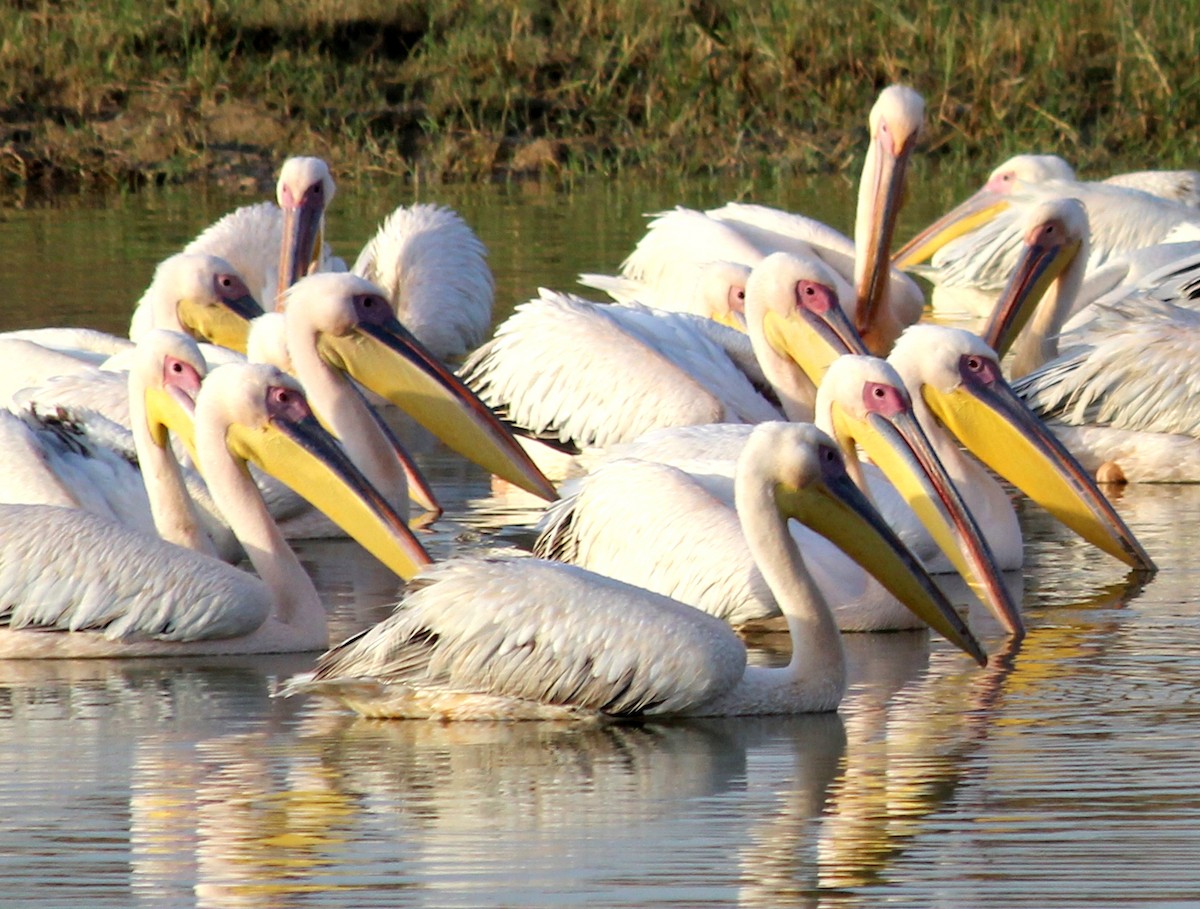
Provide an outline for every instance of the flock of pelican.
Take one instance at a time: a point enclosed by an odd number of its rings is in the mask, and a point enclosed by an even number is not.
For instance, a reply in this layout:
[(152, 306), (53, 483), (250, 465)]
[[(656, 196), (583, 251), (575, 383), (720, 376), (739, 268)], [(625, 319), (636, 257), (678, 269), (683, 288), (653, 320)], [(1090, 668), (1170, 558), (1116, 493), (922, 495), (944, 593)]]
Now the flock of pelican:
[[(1200, 255), (1186, 231), (1197, 222), (1195, 174), (1156, 172), (1085, 184), (1056, 156), (1021, 156), (999, 167), (981, 191), (892, 254), (893, 234), (925, 110), (917, 92), (892, 85), (872, 108), (853, 239), (804, 216), (748, 204), (658, 213), (617, 275), (581, 275), (613, 303), (543, 289), (488, 336), (495, 290), (482, 243), (454, 211), (426, 204), (396, 210), (348, 270), (327, 244), (327, 215), (336, 184), (320, 158), (290, 158), (281, 169), (275, 200), (231, 212), (158, 267), (123, 339), (84, 329), (29, 329), (0, 336), (9, 364), (0, 423), (10, 468), (0, 491), (8, 532), (0, 536), (0, 658), (105, 657), (326, 651), (281, 691), (334, 697), (365, 716), (438, 720), (775, 714), (836, 710), (847, 687), (841, 634), (930, 626), (982, 665), (986, 652), (931, 575), (958, 573), (1014, 642), (1025, 633), (1020, 604), (1002, 575), (1022, 566), (1023, 542), (1006, 480), (1088, 542), (1137, 571), (1155, 567), (1096, 481), (1200, 479), (1188, 364)], [(549, 502), (533, 552), (498, 550), (433, 563), (409, 525), (442, 514), (434, 492), (389, 427), (383, 407), (401, 410), (493, 475)], [(391, 617), (331, 648), (324, 607), (287, 539), (315, 533), (348, 534), (408, 584)], [(927, 305), (912, 268), (935, 283), (935, 312), (953, 295), (989, 318), (981, 334), (919, 321)], [(749, 665), (740, 629), (774, 627), (790, 636), (791, 660), (776, 669)]]

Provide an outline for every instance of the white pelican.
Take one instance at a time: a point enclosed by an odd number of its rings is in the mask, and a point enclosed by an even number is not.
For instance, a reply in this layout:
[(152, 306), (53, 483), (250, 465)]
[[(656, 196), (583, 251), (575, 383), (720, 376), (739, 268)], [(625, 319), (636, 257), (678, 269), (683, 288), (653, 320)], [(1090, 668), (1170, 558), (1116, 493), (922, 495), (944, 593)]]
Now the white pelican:
[(139, 304), (137, 327), (132, 340), (85, 328), (36, 328), (0, 333), (0, 349), (11, 355), (10, 367), (0, 379), (0, 400), (9, 401), (19, 389), (41, 385), (57, 377), (77, 376), (74, 381), (64, 381), (59, 391), (74, 405), (87, 406), (126, 426), (123, 376), (110, 377), (116, 391), (89, 388), (93, 381), (105, 382), (105, 377), (96, 373), (101, 367), (122, 368), (121, 357), (131, 355), (137, 336), (153, 327), (175, 331), (225, 347), (244, 350), (249, 321), (263, 311), (249, 293), (243, 280), (228, 262), (212, 255), (176, 254), (160, 262)]
[[(345, 382), (346, 375), (405, 412), (455, 451), (494, 474), (542, 498), (553, 501), (557, 493), (492, 411), (401, 324), (381, 289), (365, 279), (350, 273), (318, 273), (304, 278), (284, 294), (287, 352), (302, 382), (312, 386), (315, 408), (353, 454), (388, 486), (387, 495), (405, 502), (403, 474), (394, 471), (398, 464), (390, 440), (383, 438), (360, 395)], [(294, 303), (302, 310), (296, 317), (288, 316), (286, 309)]]
[(789, 517), (800, 520), (847, 549), (912, 608), (982, 663), (985, 657), (972, 636), (916, 562), (848, 478), (834, 442), (810, 425), (770, 423), (757, 427), (740, 460), (736, 480), (738, 511), (755, 557), (787, 616), (794, 650), (786, 668), (747, 667), (745, 646), (726, 624), (687, 605), (572, 566), (528, 558), (499, 556), (451, 560), (420, 575), (392, 617), (321, 656), (315, 673), (291, 679), (283, 693), (317, 693), (334, 696), (366, 716), (456, 719), (527, 719), (611, 716), (774, 714), (836, 710), (845, 690), (844, 656), (838, 629), (785, 525)]
[(730, 204), (703, 213), (682, 208), (659, 214), (621, 268), (624, 276), (651, 283), (676, 280), (681, 264), (723, 259), (755, 266), (764, 256), (777, 251), (818, 258), (837, 273), (837, 293), (873, 352), (886, 352), (903, 327), (918, 320), (924, 307), (924, 295), (912, 280), (889, 266), (889, 251), (896, 218), (903, 196), (907, 165), (923, 124), (924, 102), (915, 91), (895, 84), (882, 91), (869, 117), (870, 140), (859, 188), (854, 241), (815, 220), (757, 205)]
[[(124, 427), (84, 407), (41, 406), (35, 401), (21, 410), (0, 410), (0, 434), (7, 467), (0, 479), (0, 502), (15, 504), (45, 504), (85, 510), (145, 534), (161, 533), (166, 539), (231, 560), (242, 557), (242, 551), (199, 475), (192, 469), (181, 475), (176, 464), (169, 465), (174, 480), (164, 479), (165, 469), (145, 425), (146, 397), (162, 396), (168, 376), (175, 385), (191, 375), (193, 395), (207, 367), (194, 342), (180, 333), (154, 330), (145, 334), (127, 373), (103, 373), (120, 379), (127, 413)], [(164, 508), (163, 485), (187, 484), (183, 496), (198, 507), (185, 531), (177, 517), (160, 525), (156, 512)]]
[(238, 208), (212, 224), (185, 247), (185, 252), (218, 255), (231, 263), (264, 305), (273, 306), (279, 294), (298, 279), (313, 271), (345, 271), (345, 263), (333, 256), (325, 240), (325, 210), (334, 198), (336, 187), (326, 163), (321, 158), (297, 156), (287, 159), (281, 168), (276, 187), (276, 203), (264, 202)]
[[(193, 446), (210, 488), (262, 580), (206, 556), (130, 530), (87, 512), (50, 506), (0, 506), (7, 531), (0, 537), (0, 588), (3, 592), (3, 626), (0, 630), (0, 658), (151, 656), (306, 651), (328, 646), (325, 614), (312, 583), (274, 525), (245, 467), (248, 459), (294, 483), (396, 572), (408, 578), (429, 558), (402, 521), (363, 480), (312, 415), (298, 384), (270, 366), (232, 363), (211, 372), (196, 402)], [(151, 434), (164, 445), (167, 427), (187, 435), (193, 431), (181, 396), (173, 393), (169, 390), (147, 399), (147, 418), (155, 422)]]
[[(575, 491), (550, 509), (535, 551), (680, 599), (736, 625), (779, 615), (779, 609), (754, 565), (733, 510), (733, 460), (705, 456), (703, 440), (694, 459), (667, 463), (622, 459), (609, 461), (576, 482)], [(845, 440), (842, 446), (851, 458), (857, 441), (886, 472), (887, 480), (877, 477), (868, 490), (887, 521), (927, 567), (941, 549), (945, 570), (959, 570), (1011, 634), (1024, 634), (1019, 609), (1011, 599), (983, 535), (919, 425), (901, 379), (887, 363), (872, 357), (844, 356), (832, 363), (818, 393), (818, 417)], [(841, 630), (874, 631), (913, 627), (917, 620), (851, 560), (804, 527), (790, 528)], [(691, 439), (700, 440), (716, 429), (720, 445), (730, 444), (730, 434), (714, 426), (688, 428)], [(663, 451), (647, 437), (629, 447), (662, 458)], [(743, 443), (753, 431), (740, 433)]]
[(982, 189), (914, 237), (892, 257), (896, 267), (910, 269), (932, 257), (931, 267), (920, 272), (934, 283), (933, 307), (935, 312), (965, 312), (980, 316), (990, 311), (999, 292), (1014, 269), (1026, 223), (1025, 217), (1029, 209), (1045, 202), (1069, 198), (1078, 199), (1086, 209), (1090, 227), (1090, 255), (1086, 257), (1088, 270), (1100, 267), (1113, 257), (1165, 241), (1174, 229), (1183, 224), (1200, 224), (1200, 211), (1121, 185), (1078, 181), (1048, 172), (1044, 156), (1019, 156), (995, 169)]
[[(351, 271), (381, 286), (402, 323), (440, 359), (456, 359), (482, 342), (491, 326), (495, 282), (486, 261), (486, 247), (456, 212), (435, 204), (418, 204), (395, 209), (361, 251)], [(284, 290), (308, 273), (346, 271), (344, 263), (330, 254), (325, 242), (325, 212), (336, 191), (328, 165), (318, 157), (292, 157), (281, 168), (276, 193), (278, 204), (264, 203), (239, 209), (212, 225), (186, 248), (220, 255), (233, 262), (264, 300), (278, 306)]]

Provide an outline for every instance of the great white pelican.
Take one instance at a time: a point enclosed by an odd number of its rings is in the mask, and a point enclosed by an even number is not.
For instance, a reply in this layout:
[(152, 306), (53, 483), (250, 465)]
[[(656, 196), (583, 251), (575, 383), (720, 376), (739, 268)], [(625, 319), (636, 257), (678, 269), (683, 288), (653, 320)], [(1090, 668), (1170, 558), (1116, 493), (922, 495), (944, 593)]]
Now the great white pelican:
[(839, 630), (785, 524), (794, 517), (846, 549), (919, 615), (982, 663), (985, 656), (958, 615), (848, 477), (834, 442), (810, 424), (765, 423), (755, 429), (739, 461), (736, 482), (737, 509), (756, 560), (787, 617), (793, 652), (786, 668), (747, 667), (745, 646), (727, 624), (690, 606), (573, 566), (522, 557), (501, 556), (455, 559), (420, 574), (392, 616), (320, 657), (316, 671), (288, 681), (283, 693), (315, 693), (337, 698), (365, 716), (453, 720), (542, 719), (637, 716), (773, 714), (832, 711), (846, 690), (845, 663)]

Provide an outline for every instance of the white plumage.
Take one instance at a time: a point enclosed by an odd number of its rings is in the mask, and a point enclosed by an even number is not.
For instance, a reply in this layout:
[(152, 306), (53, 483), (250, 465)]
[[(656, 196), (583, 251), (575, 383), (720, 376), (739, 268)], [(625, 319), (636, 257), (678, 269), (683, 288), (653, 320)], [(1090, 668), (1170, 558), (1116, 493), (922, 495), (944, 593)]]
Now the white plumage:
[(511, 317), (499, 326), (493, 338), (470, 357), (461, 370), (465, 381), (500, 415), (532, 435), (575, 448), (609, 445), (633, 438), (656, 426), (727, 421), (750, 422), (779, 418), (780, 410), (757, 390), (739, 365), (752, 357), (747, 336), (692, 314), (657, 311), (638, 305), (600, 304), (542, 289), (539, 298), (518, 306)]
[[(273, 443), (258, 447), (285, 426), (287, 433), (319, 432), (297, 385), (269, 366), (231, 365), (214, 372), (205, 384), (196, 407), (195, 443), (209, 483), (263, 581), (217, 561), (81, 511), (45, 506), (0, 506), (5, 531), (0, 537), (0, 606), (6, 628), (0, 629), (0, 657), (13, 658), (180, 655), (190, 653), (251, 653), (318, 649), (326, 643), (325, 612), (309, 579), (275, 527), (245, 469), (245, 453), (275, 470), (281, 449)], [(400, 571), (429, 560), (394, 513), (377, 512), (372, 548)], [(308, 494), (340, 496), (327, 475), (322, 489), (309, 489)], [(234, 456), (230, 447), (236, 444), (243, 456)]]
[[(797, 515), (834, 534), (851, 513), (867, 516), (873, 512), (849, 480), (831, 441), (812, 426), (771, 423), (758, 427), (739, 462), (737, 499), (748, 540), (786, 612), (793, 638), (792, 662), (780, 669), (746, 668), (744, 646), (725, 624), (690, 607), (574, 567), (517, 557), (463, 559), (440, 565), (418, 578), (392, 617), (322, 656), (315, 673), (293, 679), (285, 691), (334, 695), (365, 715), (454, 719), (505, 719), (608, 715), (790, 713), (835, 710), (846, 684), (840, 636), (784, 527), (785, 514)], [(874, 568), (883, 576), (921, 577), (914, 563), (887, 562), (881, 545)], [(980, 656), (952, 610), (942, 613), (950, 634)], [(911, 602), (924, 611), (926, 593), (912, 593)], [(950, 609), (935, 593), (933, 611)], [(899, 542), (885, 536), (893, 554)]]

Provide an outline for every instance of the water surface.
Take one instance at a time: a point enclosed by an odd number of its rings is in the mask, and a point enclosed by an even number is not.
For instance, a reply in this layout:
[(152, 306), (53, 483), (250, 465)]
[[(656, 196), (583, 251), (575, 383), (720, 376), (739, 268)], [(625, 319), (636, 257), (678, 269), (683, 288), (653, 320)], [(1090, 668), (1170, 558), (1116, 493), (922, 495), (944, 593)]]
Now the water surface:
[[(277, 681), (312, 665), (312, 656), (0, 664), (0, 880), (6, 905), (18, 906), (852, 906), (1189, 906), (1200, 892), (1200, 621), (1196, 605), (1197, 487), (1145, 487), (1127, 490), (1115, 503), (1163, 570), (1143, 583), (1029, 506), (1022, 509), (1028, 558), (1022, 586), (1030, 634), (1019, 654), (982, 670), (941, 642), (916, 633), (846, 636), (853, 687), (838, 714), (813, 717), (618, 725), (388, 723), (361, 720), (322, 702), (269, 697)], [(578, 271), (614, 271), (643, 229), (642, 213), (682, 202), (699, 206), (738, 195), (814, 213), (848, 230), (853, 185), (837, 177), (824, 186), (632, 185), (600, 180), (566, 191), (536, 185), (421, 191), (384, 184), (340, 187), (329, 222), (335, 248), (349, 259), (393, 205), (417, 199), (456, 206), (490, 246), (501, 313), (543, 286), (569, 290)], [(2, 211), (0, 328), (77, 323), (120, 332), (154, 265), (240, 199), (188, 189)], [(448, 513), (426, 537), (434, 557), (491, 544), (527, 545), (537, 511), (494, 495), (486, 477), (422, 436), (411, 437)], [(379, 620), (400, 591), (396, 580), (348, 541), (298, 546), (332, 612), (336, 639)], [(917, 195), (906, 222), (912, 230), (954, 199), (958, 186)], [(758, 642), (756, 660), (781, 659), (772, 642)], [(981, 629), (996, 650), (997, 629), (984, 619)]]

